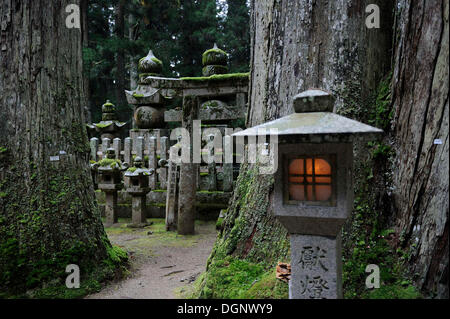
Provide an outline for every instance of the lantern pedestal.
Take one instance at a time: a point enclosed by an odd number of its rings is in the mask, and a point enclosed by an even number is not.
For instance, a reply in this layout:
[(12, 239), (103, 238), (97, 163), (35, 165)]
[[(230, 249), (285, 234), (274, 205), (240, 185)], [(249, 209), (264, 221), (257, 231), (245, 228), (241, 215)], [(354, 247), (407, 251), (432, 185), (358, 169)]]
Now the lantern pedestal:
[(146, 198), (145, 194), (143, 195), (133, 195), (132, 198), (132, 224), (135, 225), (139, 225), (146, 224), (146, 216), (145, 212), (146, 204)]
[(289, 284), (289, 295), (290, 299), (342, 299), (342, 272), (341, 249), (341, 240), (340, 236), (336, 237), (290, 234), (291, 250), (291, 263), (292, 275)]
[(105, 193), (105, 224), (110, 225), (118, 222), (117, 205), (117, 191), (113, 191), (109, 192), (110, 191), (104, 191)]

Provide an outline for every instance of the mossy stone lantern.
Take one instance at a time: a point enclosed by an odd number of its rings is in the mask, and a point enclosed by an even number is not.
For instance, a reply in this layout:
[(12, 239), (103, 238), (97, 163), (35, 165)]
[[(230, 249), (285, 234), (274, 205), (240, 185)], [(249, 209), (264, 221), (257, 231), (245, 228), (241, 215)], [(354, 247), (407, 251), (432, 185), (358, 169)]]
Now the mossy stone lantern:
[(142, 227), (146, 225), (146, 194), (150, 192), (149, 181), (149, 177), (154, 173), (154, 169), (148, 169), (143, 167), (143, 160), (139, 157), (134, 158), (134, 166), (129, 168), (125, 173), (124, 176), (128, 178), (129, 180), (128, 186), (126, 190), (132, 197), (132, 226), (137, 227)]
[(162, 61), (156, 58), (152, 50), (150, 50), (147, 56), (140, 59), (138, 64), (139, 78), (139, 84), (134, 91), (125, 91), (127, 95), (127, 99), (129, 103), (135, 105), (135, 109), (133, 118), (136, 127), (143, 130), (152, 129), (156, 129), (164, 125), (164, 101), (165, 99), (161, 93), (161, 90), (154, 88), (150, 88), (145, 85), (142, 85), (147, 77), (159, 77), (161, 74), (163, 66)]
[(202, 62), (203, 68), (202, 70), (203, 76), (209, 76), (217, 74), (224, 74), (228, 73), (228, 54), (224, 51), (218, 48), (216, 43), (213, 48), (205, 51), (202, 56)]
[(351, 212), (353, 204), (353, 183), (352, 179), (353, 167), (353, 141), (357, 138), (374, 138), (383, 131), (381, 130), (333, 113), (335, 98), (325, 91), (313, 89), (295, 96), (293, 106), (295, 113), (284, 117), (234, 134), (234, 136), (258, 136), (262, 130), (278, 137), (277, 154), (278, 168), (276, 172), (272, 207), (274, 214), (290, 233), (292, 278), (290, 282), (289, 294), (291, 299), (333, 299), (342, 298), (341, 229)]
[(89, 124), (87, 125), (90, 130), (95, 131), (101, 134), (101, 139), (108, 138), (111, 140), (118, 136), (119, 131), (127, 124), (125, 122), (121, 122), (117, 119), (116, 108), (114, 104), (113, 105), (108, 99), (102, 106), (102, 119), (99, 123)]
[(121, 175), (121, 171), (127, 170), (128, 166), (126, 163), (122, 164), (121, 161), (116, 159), (114, 148), (108, 148), (106, 152), (106, 158), (103, 159), (91, 165), (91, 169), (98, 173), (98, 188), (105, 193), (105, 214), (106, 224), (118, 223), (117, 206), (117, 192), (123, 188), (123, 185)]

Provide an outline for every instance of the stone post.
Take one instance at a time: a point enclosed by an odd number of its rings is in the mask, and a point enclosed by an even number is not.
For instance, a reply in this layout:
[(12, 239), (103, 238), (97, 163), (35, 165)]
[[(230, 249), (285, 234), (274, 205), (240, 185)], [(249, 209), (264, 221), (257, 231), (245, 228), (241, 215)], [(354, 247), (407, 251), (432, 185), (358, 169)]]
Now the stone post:
[(231, 192), (233, 188), (233, 140), (231, 136), (224, 136), (223, 141), (223, 146), (224, 152), (223, 159), (224, 157), (223, 164), (223, 191), (226, 192)]
[(144, 158), (144, 137), (140, 136), (138, 136), (135, 141), (136, 145), (136, 157)]
[(341, 240), (340, 236), (334, 237), (290, 234), (291, 250), (291, 265), (292, 273), (289, 285), (289, 295), (290, 299), (342, 299), (342, 277)]
[(107, 225), (111, 225), (118, 222), (117, 207), (117, 191), (104, 191), (105, 193), (105, 222)]
[(107, 157), (107, 151), (109, 147), (110, 149), (110, 139), (108, 138), (103, 138), (102, 141), (102, 157), (103, 159)]
[[(156, 137), (151, 136), (149, 140), (149, 149), (148, 147), (149, 153), (149, 169), (154, 169), (156, 173), (157, 166), (156, 149), (157, 145), (157, 141)], [(157, 188), (157, 174), (152, 174), (149, 178), (149, 185), (152, 190), (158, 189)]]
[[(177, 218), (177, 183), (177, 165), (173, 161), (174, 156), (170, 155), (168, 163), (168, 176), (166, 198), (166, 218), (165, 222), (167, 231), (172, 231), (176, 230)], [(170, 148), (170, 154), (178, 153), (178, 146), (174, 146)]]
[(128, 163), (131, 166), (133, 164), (131, 158), (132, 160), (132, 140), (130, 137), (126, 137), (124, 141), (124, 162)]
[(180, 177), (179, 188), (178, 211), (177, 229), (179, 234), (186, 235), (195, 233), (195, 207), (197, 179), (197, 174), (198, 164), (193, 164), (193, 138), (193, 120), (197, 118), (198, 110), (198, 98), (194, 96), (185, 96), (183, 100), (183, 112), (182, 127), (188, 131), (190, 135), (190, 141), (183, 141), (184, 143), (189, 142), (189, 163), (180, 163)]
[(121, 139), (119, 138), (114, 138), (113, 143), (113, 147), (115, 151), (115, 155), (116, 159), (120, 160), (121, 159), (120, 155), (121, 151)]
[(210, 142), (208, 146), (208, 190), (211, 191), (217, 191), (216, 172), (215, 154), (214, 151), (214, 136), (215, 135), (212, 134), (208, 135)]
[[(166, 161), (167, 161), (167, 153), (169, 146), (169, 138), (164, 136), (165, 137), (161, 137), (160, 142), (160, 159)], [(161, 189), (167, 189), (167, 168), (162, 166), (159, 170), (160, 186)]]
[(143, 195), (133, 195), (132, 198), (132, 224), (134, 225), (138, 225), (146, 223), (146, 213), (145, 215), (146, 207), (146, 196), (145, 194)]
[(91, 160), (97, 162), (98, 160), (97, 154), (99, 142), (99, 139), (95, 137), (92, 137), (90, 141), (90, 152)]

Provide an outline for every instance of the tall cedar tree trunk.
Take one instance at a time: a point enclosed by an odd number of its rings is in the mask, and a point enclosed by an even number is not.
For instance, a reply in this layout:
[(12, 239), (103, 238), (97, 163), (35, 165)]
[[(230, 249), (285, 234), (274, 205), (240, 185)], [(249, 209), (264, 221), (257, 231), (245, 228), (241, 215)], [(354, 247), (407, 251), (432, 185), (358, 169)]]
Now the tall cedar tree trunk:
[[(88, 20), (88, 0), (81, 0), (80, 6), (81, 18), (81, 24), (82, 40), (83, 48), (87, 48), (89, 44)], [(85, 105), (84, 103), (85, 118), (87, 123), (92, 123), (92, 119), (90, 97), (90, 90), (88, 70), (84, 69), (83, 72), (83, 81), (85, 96)]]
[[(65, 22), (67, 15), (64, 10), (68, 4), (81, 4), (77, 0), (54, 1), (39, 0), (31, 1), (17, 1), (1, 0), (0, 5), (1, 28), (0, 75), (0, 191), (0, 290), (12, 292), (37, 286), (48, 281), (64, 284), (66, 264), (79, 264), (82, 278), (103, 264), (111, 247), (103, 228), (95, 198), (88, 162), (89, 147), (83, 112), (84, 100), (82, 69), (82, 39), (80, 29), (67, 29)], [(59, 161), (51, 161), (50, 156), (60, 156)]]
[[(337, 97), (337, 108), (344, 112), (353, 108), (361, 107), (375, 90), (380, 80), (390, 71), (393, 16), (393, 4), (383, 1), (310, 1), (306, 0), (296, 1), (255, 1), (251, 2), (251, 65), (250, 106), (247, 121), (249, 127), (293, 113), (292, 100), (296, 94), (312, 87), (324, 89), (333, 92)], [(273, 183), (273, 177), (255, 174), (255, 167), (243, 163), (222, 231), (217, 240), (208, 265), (230, 254), (254, 262), (262, 262), (271, 266), (282, 260), (289, 261), (289, 245), (288, 234), (282, 226), (274, 217), (271, 210)], [(381, 24), (381, 29), (366, 29), (365, 24), (365, 6), (370, 3), (377, 3), (383, 12)]]
[(115, 78), (116, 100), (120, 110), (126, 109), (127, 101), (125, 95), (126, 84), (125, 54), (125, 50), (122, 48), (124, 39), (125, 25), (125, 12), (126, 0), (119, 0), (116, 7), (116, 11), (115, 28), (116, 26), (115, 34), (119, 42), (119, 46), (117, 50), (116, 57), (116, 65), (117, 69)]
[[(251, 32), (251, 71), (250, 106), (246, 126), (252, 126), (292, 113), (291, 102), (294, 95), (311, 87), (318, 87), (332, 92), (337, 96), (336, 111), (364, 122), (373, 105), (373, 96), (382, 80), (394, 69), (392, 88), (395, 117), (393, 121), (394, 133), (388, 132), (387, 141), (393, 133), (396, 140), (396, 165), (393, 173), (394, 195), (387, 188), (389, 183), (388, 162), (381, 169), (374, 167), (375, 180), (386, 186), (365, 186), (375, 194), (369, 194), (382, 217), (397, 225), (397, 231), (404, 247), (417, 248), (411, 262), (411, 269), (418, 275), (417, 282), (425, 293), (431, 290), (439, 297), (448, 296), (448, 35), (448, 0), (423, 1), (419, 4), (414, 1), (399, 0), (399, 4), (382, 1), (336, 1), (324, 2), (303, 0), (298, 2), (273, 0), (265, 2), (252, 1)], [(209, 261), (209, 265), (229, 254), (252, 261), (273, 265), (280, 260), (289, 260), (289, 245), (286, 232), (274, 218), (270, 209), (273, 180), (270, 176), (257, 176), (252, 166), (243, 165), (227, 215)], [(364, 163), (371, 163), (363, 144), (356, 143), (355, 186), (362, 184)], [(372, 3), (379, 4), (381, 15), (381, 29), (366, 29), (365, 24), (365, 7)], [(397, 34), (394, 42), (392, 37), (393, 17), (390, 13), (397, 9)], [(433, 145), (434, 139), (442, 139), (443, 145)], [(395, 44), (395, 56), (391, 44)]]
[[(416, 283), (426, 292), (433, 296), (448, 297), (448, 267), (449, 247), (448, 243), (449, 183), (449, 19), (449, 0), (415, 1), (407, 1), (401, 0), (399, 8), (399, 40), (395, 55), (396, 65), (393, 77), (393, 97), (395, 113), (394, 124), (396, 143), (396, 168), (394, 172), (395, 202), (397, 210), (396, 221), (402, 247), (412, 247), (411, 272), (417, 275)], [(434, 144), (435, 139), (440, 139), (443, 144)]]

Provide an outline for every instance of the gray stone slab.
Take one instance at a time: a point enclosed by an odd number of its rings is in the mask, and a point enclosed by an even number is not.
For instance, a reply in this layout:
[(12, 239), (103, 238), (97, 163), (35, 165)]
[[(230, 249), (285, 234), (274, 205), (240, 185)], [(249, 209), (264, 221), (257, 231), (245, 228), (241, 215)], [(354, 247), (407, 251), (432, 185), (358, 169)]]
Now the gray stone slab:
[(290, 299), (342, 299), (342, 272), (341, 249), (341, 242), (340, 237), (328, 237), (304, 235), (290, 235), (291, 247), (291, 265), (292, 273), (289, 285), (289, 293)]

